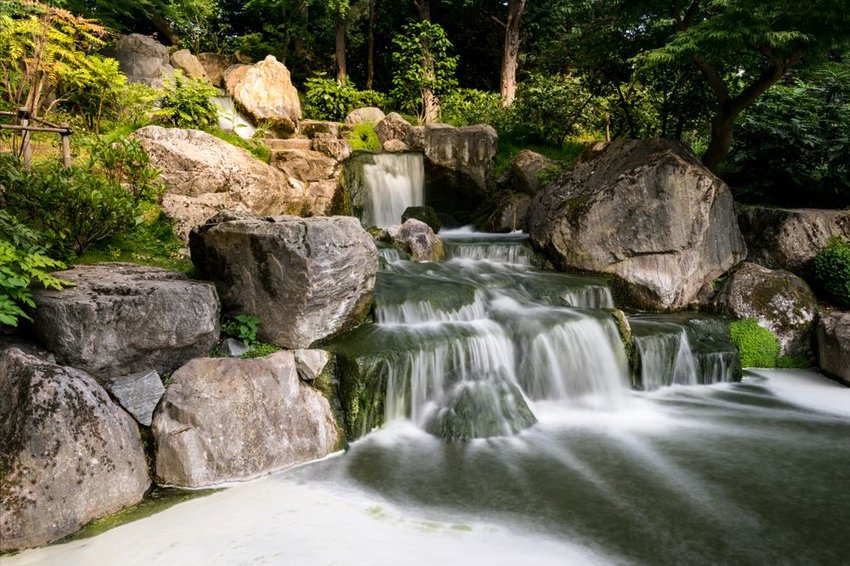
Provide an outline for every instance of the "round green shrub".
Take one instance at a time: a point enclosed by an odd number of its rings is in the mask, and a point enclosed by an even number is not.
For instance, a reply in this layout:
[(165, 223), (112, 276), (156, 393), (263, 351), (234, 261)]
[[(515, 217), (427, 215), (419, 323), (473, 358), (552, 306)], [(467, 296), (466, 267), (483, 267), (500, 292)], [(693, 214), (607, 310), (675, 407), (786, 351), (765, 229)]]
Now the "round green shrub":
[(816, 255), (812, 262), (812, 267), (816, 285), (827, 297), (838, 305), (844, 307), (850, 307), (850, 241), (842, 237), (833, 237), (828, 241), (827, 246)]
[(775, 367), (780, 350), (780, 344), (774, 333), (758, 324), (754, 318), (733, 321), (729, 326), (731, 338), (739, 352), (742, 367), (750, 367), (771, 368)]

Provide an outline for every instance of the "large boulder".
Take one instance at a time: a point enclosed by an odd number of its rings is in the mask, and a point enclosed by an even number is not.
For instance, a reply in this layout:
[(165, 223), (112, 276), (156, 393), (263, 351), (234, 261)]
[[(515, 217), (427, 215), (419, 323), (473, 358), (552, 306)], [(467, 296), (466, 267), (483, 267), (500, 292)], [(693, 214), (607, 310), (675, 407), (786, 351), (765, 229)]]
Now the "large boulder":
[(817, 300), (809, 286), (800, 278), (789, 272), (780, 270), (771, 270), (753, 263), (742, 263), (730, 277), (715, 299), (715, 304), (720, 311), (738, 318), (754, 318), (764, 327), (774, 332), (780, 340), (781, 354), (800, 355), (809, 355), (812, 350), (813, 326), (818, 307)]
[(197, 55), (197, 59), (203, 67), (206, 74), (213, 86), (220, 87), (224, 87), (224, 74), (226, 70), (230, 65), (230, 58), (224, 55), (216, 53), (201, 53)]
[(52, 364), (13, 348), (0, 355), (0, 453), (0, 551), (44, 545), (69, 535), (91, 521), (116, 512), (141, 501), (150, 484), (147, 465), (138, 428), (132, 418), (112, 402), (95, 380), (82, 371)]
[(209, 283), (191, 280), (181, 274), (158, 268), (118, 263), (106, 263), (93, 265), (80, 265), (70, 270), (58, 272), (57, 276), (72, 282), (76, 286), (62, 290), (35, 290), (34, 297), (38, 307), (33, 315), (35, 332), (38, 338), (60, 363), (82, 369), (103, 380), (152, 368), (161, 371), (172, 371), (193, 357), (206, 355), (219, 338), (219, 303), (215, 287)]
[(426, 223), (410, 217), (401, 224), (387, 228), (381, 238), (390, 242), (396, 247), (407, 253), (414, 262), (440, 261), (446, 257), (443, 242)]
[(835, 311), (828, 313), (821, 313), (817, 327), (818, 358), (819, 365), (823, 372), (850, 386), (850, 312)]
[(385, 118), (384, 112), (380, 108), (372, 107), (364, 107), (351, 111), (345, 118), (345, 124), (354, 125), (366, 123), (376, 124)]
[(216, 282), (226, 312), (234, 314), (244, 313), (260, 317), (259, 339), (287, 348), (304, 348), (318, 340), (354, 327), (363, 321), (369, 312), (378, 264), (377, 248), (354, 217), (330, 217), (300, 218), (288, 216), (258, 218), (242, 215), (222, 214), (190, 233), (190, 247), (193, 261), (200, 274)]
[(435, 124), (424, 127), (424, 143), (427, 204), (439, 211), (449, 211), (458, 216), (468, 216), (483, 204), (492, 183), (493, 162), (496, 152), (498, 137), (495, 130), (491, 126), (481, 125), (458, 128), (440, 124)]
[(508, 181), (510, 188), (514, 191), (533, 195), (537, 193), (541, 186), (541, 177), (551, 173), (556, 173), (560, 171), (563, 165), (562, 163), (530, 150), (521, 150), (511, 162), (508, 174)]
[(376, 124), (375, 131), (382, 145), (396, 141), (404, 143), (408, 149), (415, 149), (419, 150), (423, 149), (421, 143), (421, 136), (416, 135), (416, 129), (409, 123), (398, 113), (392, 112)]
[[(241, 208), (255, 214), (265, 215), (286, 214), (300, 214), (312, 200), (304, 184), (296, 183), (285, 173), (257, 159), (247, 151), (198, 130), (146, 126), (133, 134), (150, 156), (152, 165), (160, 169), (160, 177), (167, 189), (163, 203), (165, 212), (177, 221), (177, 234), (186, 238), (190, 229), (214, 215), (219, 206), (237, 210)], [(178, 199), (168, 198), (175, 196), (185, 197)]]
[(171, 65), (167, 48), (149, 36), (134, 33), (123, 37), (117, 42), (111, 55), (118, 61), (120, 70), (127, 76), (128, 83), (139, 83), (156, 88), (162, 87), (164, 77), (173, 74), (174, 69)]
[(805, 276), (808, 263), (820, 250), (824, 248), (831, 237), (840, 236), (850, 237), (850, 210), (788, 209), (782, 209), (758, 207), (745, 207), (740, 210), (738, 216), (739, 224), (747, 245), (748, 253), (748, 260), (775, 269), (784, 269)]
[(644, 307), (666, 310), (685, 308), (696, 300), (699, 290), (745, 258), (746, 248), (737, 223), (732, 196), (727, 186), (703, 166), (692, 152), (682, 143), (666, 140), (622, 140), (610, 144), (599, 158), (579, 165), (556, 182), (542, 189), (533, 200), (529, 227), (533, 244), (548, 255), (561, 268), (607, 273), (618, 276), (633, 302)]
[(197, 57), (191, 53), (188, 49), (181, 49), (172, 54), (170, 60), (171, 64), (175, 69), (179, 69), (188, 77), (208, 81), (210, 80), (208, 76), (205, 68)]
[(291, 81), (289, 70), (273, 56), (269, 55), (263, 60), (253, 65), (240, 68), (225, 76), (227, 92), (242, 109), (254, 120), (255, 124), (263, 122), (269, 123), (275, 128), (285, 132), (296, 132), (302, 115), (298, 93)]
[(250, 360), (202, 358), (193, 360), (173, 374), (173, 379), (154, 418), (153, 431), (157, 449), (156, 474), (159, 481), (169, 485), (199, 487), (246, 479), (326, 456), (335, 449), (339, 441), (339, 433), (328, 402), (318, 391), (300, 381), (293, 352), (281, 351), (262, 358)]
[(337, 160), (317, 151), (297, 149), (273, 150), (270, 164), (283, 172), (288, 176), (303, 182), (313, 182), (337, 178)]
[(509, 191), (500, 191), (491, 198), (493, 209), (486, 222), (486, 230), (493, 232), (527, 231), (529, 211), (531, 207), (532, 197), (528, 194)]

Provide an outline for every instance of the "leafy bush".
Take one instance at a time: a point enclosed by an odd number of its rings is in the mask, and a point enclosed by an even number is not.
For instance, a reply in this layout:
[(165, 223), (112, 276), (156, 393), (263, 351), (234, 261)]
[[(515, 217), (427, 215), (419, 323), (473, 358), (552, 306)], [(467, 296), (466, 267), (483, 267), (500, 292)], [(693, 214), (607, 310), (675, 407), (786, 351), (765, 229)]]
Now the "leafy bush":
[(447, 123), (459, 127), (477, 124), (493, 124), (499, 122), (499, 115), (502, 110), (500, 106), (500, 95), (475, 89), (457, 88), (445, 95), (441, 101), (441, 107), (442, 119)]
[(66, 282), (48, 273), (63, 268), (64, 264), (45, 255), (38, 241), (38, 235), (5, 212), (0, 210), (0, 325), (17, 326), (20, 318), (29, 318), (25, 311), (26, 308), (35, 308), (29, 285), (35, 280), (45, 288), (61, 289)]
[(351, 145), (353, 150), (380, 151), (382, 147), (379, 137), (378, 137), (373, 124), (363, 123), (354, 126), (347, 135), (347, 139)]
[(731, 322), (729, 328), (732, 341), (738, 349), (742, 366), (748, 367), (774, 368), (776, 364), (780, 349), (780, 345), (776, 336), (769, 330), (760, 326), (756, 320), (751, 318)]
[(119, 105), (128, 89), (125, 75), (120, 71), (118, 63), (115, 59), (107, 58), (96, 55), (92, 55), (81, 58), (79, 63), (63, 74), (60, 85), (63, 90), (63, 97), (65, 105), (73, 109), (84, 118), (87, 129), (97, 132), (100, 130), (102, 118), (105, 112)]
[(137, 139), (124, 137), (111, 141), (96, 137), (89, 145), (89, 157), (85, 167), (90, 171), (102, 176), (114, 185), (120, 185), (132, 195), (134, 202), (148, 201), (153, 202), (158, 200), (164, 190), (164, 186), (157, 182), (159, 171), (150, 164), (150, 158)]
[(831, 300), (843, 307), (850, 307), (850, 241), (842, 237), (833, 237), (828, 241), (827, 246), (812, 259), (812, 268), (816, 286)]
[(172, 126), (182, 128), (207, 129), (216, 126), (218, 121), (218, 110), (211, 98), (218, 94), (218, 90), (201, 79), (187, 78), (180, 71), (176, 71), (173, 76), (167, 79), (163, 86), (160, 102), (160, 114), (165, 122)]
[(386, 103), (385, 97), (382, 93), (370, 90), (360, 91), (349, 81), (341, 82), (323, 75), (319, 75), (307, 79), (305, 83), (306, 90), (304, 95), (305, 113), (312, 118), (335, 121), (341, 121), (353, 110), (366, 106), (384, 107)]
[(221, 326), (221, 331), (224, 335), (239, 339), (247, 346), (251, 346), (256, 343), (259, 324), (259, 319), (251, 315), (237, 315)]
[(135, 224), (138, 213), (138, 203), (127, 189), (85, 166), (76, 166), (64, 168), (57, 164), (49, 163), (29, 171), (16, 159), (6, 156), (0, 160), (0, 183), (5, 189), (0, 198), (2, 206), (20, 221), (43, 235), (46, 246), (54, 256), (69, 257), (72, 253), (81, 254), (92, 245), (122, 231), (130, 230)]

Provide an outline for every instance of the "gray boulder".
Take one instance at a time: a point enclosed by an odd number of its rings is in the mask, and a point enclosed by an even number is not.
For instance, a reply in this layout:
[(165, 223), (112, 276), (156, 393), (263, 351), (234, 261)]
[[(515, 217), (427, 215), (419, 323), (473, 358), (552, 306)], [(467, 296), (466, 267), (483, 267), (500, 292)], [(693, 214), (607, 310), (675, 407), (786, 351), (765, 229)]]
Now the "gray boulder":
[(223, 209), (242, 210), (261, 215), (298, 214), (310, 206), (312, 199), (307, 186), (294, 180), (284, 172), (257, 159), (247, 151), (198, 130), (146, 126), (133, 134), (150, 156), (152, 165), (160, 169), (160, 179), (166, 186), (166, 193), (163, 199), (163, 209), (168, 216), (175, 219), (177, 235), (186, 239), (190, 230)]
[(239, 66), (233, 71), (225, 71), (226, 91), (234, 100), (251, 118), (255, 124), (270, 123), (274, 129), (292, 134), (298, 130), (298, 122), (303, 117), (297, 90), (292, 84), (289, 70), (272, 55), (268, 55), (264, 60), (252, 65)]
[(755, 318), (759, 324), (775, 333), (779, 339), (782, 354), (801, 355), (810, 355), (812, 348), (813, 326), (818, 306), (816, 298), (810, 288), (802, 279), (787, 271), (771, 270), (752, 263), (743, 263), (730, 277), (713, 302), (720, 311), (738, 318)]
[(173, 74), (174, 69), (171, 65), (167, 48), (149, 36), (134, 33), (123, 37), (117, 42), (112, 55), (118, 61), (120, 70), (127, 76), (128, 83), (139, 83), (156, 88), (162, 87), (164, 77)]
[(501, 191), (493, 196), (492, 201), (494, 209), (486, 221), (486, 228), (492, 232), (511, 232), (520, 230), (527, 231), (529, 213), (531, 206), (532, 198), (529, 194), (506, 191)]
[(201, 487), (250, 478), (326, 456), (335, 449), (339, 441), (339, 433), (328, 402), (322, 394), (299, 381), (293, 352), (281, 351), (262, 358), (248, 360), (203, 358), (194, 360), (174, 373), (173, 379), (154, 418), (153, 431), (157, 449), (156, 476), (164, 484), (190, 487)]
[(206, 81), (210, 81), (205, 68), (197, 57), (191, 53), (188, 49), (181, 49), (173, 53), (170, 58), (171, 65), (176, 69), (181, 70), (185, 76), (196, 79), (201, 79)]
[(302, 381), (312, 382), (318, 379), (325, 371), (331, 359), (331, 355), (328, 351), (316, 349), (298, 349), (293, 352), (296, 365), (297, 374)]
[(439, 124), (424, 127), (424, 139), (426, 194), (426, 202), (438, 210), (452, 211), (456, 216), (468, 216), (483, 204), (492, 184), (493, 162), (496, 152), (498, 137), (495, 130), (491, 126), (481, 125), (458, 128)]
[(817, 327), (818, 359), (821, 370), (828, 375), (850, 386), (850, 312), (835, 311), (828, 313), (821, 313)]
[(203, 67), (206, 74), (213, 86), (220, 87), (224, 87), (224, 72), (230, 65), (230, 58), (224, 55), (216, 53), (201, 53), (197, 55), (197, 59)]
[(599, 158), (579, 165), (556, 182), (542, 189), (533, 200), (529, 226), (533, 244), (548, 255), (560, 268), (579, 269), (616, 275), (621, 279), (633, 302), (644, 307), (666, 310), (682, 309), (694, 302), (701, 288), (744, 259), (746, 248), (737, 223), (732, 196), (726, 185), (703, 166), (684, 144), (667, 140), (622, 140), (610, 144)]
[(148, 370), (127, 375), (110, 378), (104, 381), (103, 385), (125, 410), (133, 416), (140, 425), (151, 426), (153, 412), (165, 391), (161, 378), (156, 370)]
[(534, 195), (540, 190), (542, 176), (559, 172), (563, 166), (562, 163), (530, 150), (521, 150), (512, 161), (509, 169), (508, 182), (513, 191)]
[(102, 387), (84, 372), (46, 362), (14, 348), (0, 355), (0, 452), (0, 551), (44, 545), (69, 535), (91, 521), (111, 514), (141, 501), (150, 484), (147, 465), (138, 428), (133, 419), (112, 402)]
[(355, 109), (345, 117), (345, 124), (354, 125), (365, 123), (377, 124), (386, 117), (384, 113), (381, 109), (374, 107), (365, 107), (363, 108)]
[(407, 148), (412, 149), (422, 149), (421, 136), (416, 135), (416, 129), (410, 124), (398, 113), (392, 112), (376, 124), (375, 131), (382, 145), (395, 141), (404, 143)]
[(402, 224), (390, 227), (385, 230), (382, 239), (390, 242), (396, 247), (409, 254), (411, 260), (416, 262), (439, 261), (445, 258), (445, 252), (443, 242), (426, 223), (411, 217)]
[(250, 314), (260, 318), (259, 339), (286, 348), (305, 348), (317, 340), (350, 329), (362, 322), (369, 312), (378, 264), (377, 248), (354, 217), (328, 217), (300, 218), (287, 216), (259, 218), (242, 215), (222, 214), (190, 233), (190, 246), (193, 262), (201, 275), (216, 282), (226, 311), (232, 314)]
[(832, 236), (844, 236), (850, 238), (850, 210), (790, 209), (781, 209), (757, 207), (745, 207), (740, 210), (738, 216), (740, 228), (746, 241), (748, 252), (748, 260), (770, 268), (787, 270), (805, 276), (808, 262), (824, 247)]
[(58, 272), (58, 276), (72, 282), (76, 286), (62, 290), (35, 290), (34, 297), (38, 307), (33, 315), (35, 332), (42, 344), (55, 355), (60, 363), (85, 370), (100, 380), (154, 368), (159, 371), (171, 371), (194, 357), (207, 355), (219, 336), (219, 303), (215, 287), (209, 283), (191, 280), (181, 274), (158, 268), (118, 263), (105, 263), (93, 265), (80, 265), (70, 270)]

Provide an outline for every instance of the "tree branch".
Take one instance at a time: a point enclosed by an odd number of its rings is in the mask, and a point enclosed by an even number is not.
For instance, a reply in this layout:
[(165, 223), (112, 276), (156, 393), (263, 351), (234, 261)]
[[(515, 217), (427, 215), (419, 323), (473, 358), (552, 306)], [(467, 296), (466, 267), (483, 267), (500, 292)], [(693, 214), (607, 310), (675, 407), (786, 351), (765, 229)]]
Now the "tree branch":
[(491, 15), (490, 18), (498, 24), (504, 28), (507, 28), (507, 24), (494, 15)]
[(727, 87), (720, 73), (708, 62), (698, 56), (694, 56), (693, 61), (696, 66), (703, 75), (720, 103), (727, 103), (730, 99), (730, 95)]

